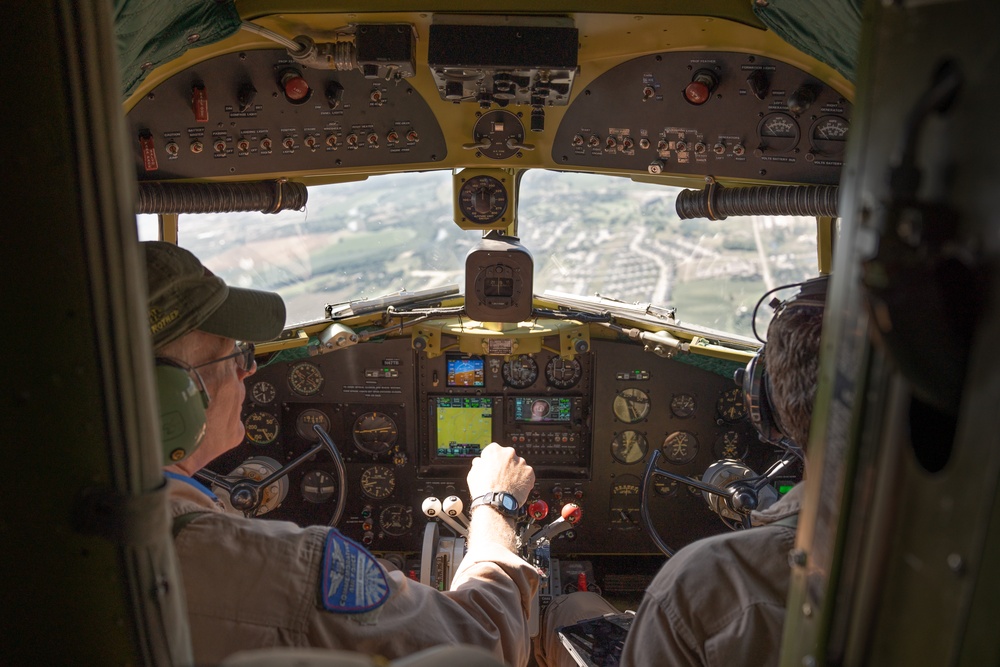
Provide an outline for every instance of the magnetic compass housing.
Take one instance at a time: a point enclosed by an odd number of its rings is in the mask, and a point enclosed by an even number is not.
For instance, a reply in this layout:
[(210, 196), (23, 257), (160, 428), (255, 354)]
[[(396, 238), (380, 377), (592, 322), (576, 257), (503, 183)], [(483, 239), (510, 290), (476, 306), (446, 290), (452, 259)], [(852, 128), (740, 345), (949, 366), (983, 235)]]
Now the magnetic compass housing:
[(515, 176), (503, 169), (464, 169), (454, 175), (453, 191), (455, 192), (454, 221), (462, 230), (506, 230), (516, 222), (516, 199)]
[(466, 312), (469, 317), (480, 322), (517, 323), (531, 318), (533, 286), (533, 260), (531, 255), (519, 242), (517, 238), (504, 236), (496, 232), (491, 232), (469, 252), (466, 258), (465, 275)]

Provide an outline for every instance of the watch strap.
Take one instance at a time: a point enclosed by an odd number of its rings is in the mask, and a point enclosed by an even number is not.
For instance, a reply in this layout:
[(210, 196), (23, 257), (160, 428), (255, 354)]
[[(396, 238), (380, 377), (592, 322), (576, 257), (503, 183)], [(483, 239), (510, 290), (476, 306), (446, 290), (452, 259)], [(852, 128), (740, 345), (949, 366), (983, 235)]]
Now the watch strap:
[(492, 491), (477, 497), (473, 499), (470, 505), (470, 512), (482, 505), (486, 505), (491, 507), (505, 516), (512, 517), (516, 517), (520, 508), (520, 504), (512, 494), (504, 491)]

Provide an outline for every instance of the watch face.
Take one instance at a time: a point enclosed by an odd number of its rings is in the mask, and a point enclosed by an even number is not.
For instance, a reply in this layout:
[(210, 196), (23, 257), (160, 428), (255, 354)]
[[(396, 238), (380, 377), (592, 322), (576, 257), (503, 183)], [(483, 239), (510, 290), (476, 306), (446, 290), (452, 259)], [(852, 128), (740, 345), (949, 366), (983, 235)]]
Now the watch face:
[(509, 494), (503, 493), (505, 494), (501, 494), (500, 499), (503, 506), (507, 511), (513, 511), (517, 510), (518, 506), (517, 501), (515, 497)]

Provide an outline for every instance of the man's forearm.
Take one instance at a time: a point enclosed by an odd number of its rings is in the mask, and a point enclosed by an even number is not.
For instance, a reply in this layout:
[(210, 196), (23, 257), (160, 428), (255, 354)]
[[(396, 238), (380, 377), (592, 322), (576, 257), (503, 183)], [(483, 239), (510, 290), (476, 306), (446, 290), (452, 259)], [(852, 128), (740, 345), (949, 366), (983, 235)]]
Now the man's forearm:
[(517, 553), (517, 543), (514, 519), (502, 516), (499, 512), (488, 506), (480, 506), (473, 510), (471, 518), (468, 538), (470, 546), (483, 544), (489, 541), (503, 546), (513, 553)]

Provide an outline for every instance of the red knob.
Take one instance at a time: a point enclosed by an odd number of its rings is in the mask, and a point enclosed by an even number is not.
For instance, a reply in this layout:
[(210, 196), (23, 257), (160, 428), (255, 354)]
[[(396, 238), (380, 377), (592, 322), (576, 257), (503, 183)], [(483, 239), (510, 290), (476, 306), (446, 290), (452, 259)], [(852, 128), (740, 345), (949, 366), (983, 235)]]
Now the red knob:
[(697, 105), (702, 104), (708, 100), (710, 95), (710, 90), (708, 85), (701, 81), (695, 80), (688, 84), (684, 90), (684, 94), (688, 102)]
[(562, 517), (571, 524), (576, 525), (582, 517), (582, 509), (574, 503), (568, 503), (562, 507), (561, 514)]
[(285, 94), (289, 100), (300, 101), (306, 99), (310, 92), (309, 84), (300, 76), (293, 75), (284, 78), (283, 83)]
[(542, 520), (548, 515), (549, 509), (548, 505), (544, 500), (538, 499), (529, 504), (528, 511), (530, 517), (535, 520)]

